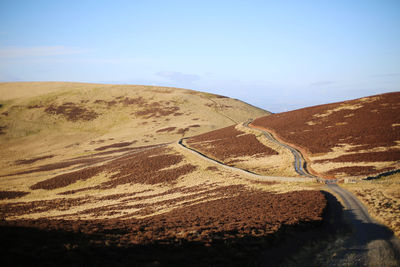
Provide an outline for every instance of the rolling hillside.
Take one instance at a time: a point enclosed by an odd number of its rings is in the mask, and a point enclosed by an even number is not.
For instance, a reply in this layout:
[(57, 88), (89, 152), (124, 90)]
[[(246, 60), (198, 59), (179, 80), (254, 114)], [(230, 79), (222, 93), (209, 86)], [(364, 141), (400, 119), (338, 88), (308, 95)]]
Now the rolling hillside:
[(251, 125), (269, 130), (282, 140), (300, 149), (307, 158), (310, 169), (317, 174), (325, 177), (338, 178), (357, 177), (361, 178), (399, 169), (400, 165), (400, 93), (396, 92), (362, 98), (354, 100), (311, 107), (273, 115), (256, 119)]
[[(228, 126), (256, 117), (270, 114), (237, 100), (221, 96), (181, 89), (138, 86), (61, 83), (13, 83), (0, 85), (1, 117), (0, 229), (2, 236), (0, 247), (8, 253), (7, 264), (18, 264), (24, 261), (45, 263), (66, 262), (85, 265), (85, 259), (91, 259), (88, 263), (115, 264), (119, 262), (149, 265), (159, 261), (170, 264), (218, 264), (242, 266), (250, 262), (257, 263), (262, 251), (284, 236), (284, 231), (307, 230), (321, 225), (327, 201), (316, 185), (300, 183), (284, 183), (259, 180), (200, 158), (177, 143), (179, 139), (226, 127), (228, 136), (236, 145), (216, 141), (216, 150), (223, 151), (225, 145), (236, 160), (260, 158), (278, 154), (275, 150), (265, 147), (254, 134), (242, 132), (240, 126)], [(221, 129), (204, 135), (218, 138)]]
[[(143, 86), (60, 83), (1, 83), (0, 89), (0, 248), (7, 253), (6, 265), (67, 263), (71, 265), (143, 265), (246, 266), (296, 262), (304, 256), (312, 267), (328, 262), (324, 255), (331, 255), (343, 248), (342, 244), (316, 244), (315, 239), (333, 238), (341, 217), (342, 207), (323, 185), (295, 170), (294, 154), (283, 144), (289, 144), (301, 150), (312, 172), (331, 178), (364, 177), (399, 168), (399, 94), (388, 94), (272, 115), (268, 112), (227, 97), (183, 89)], [(369, 205), (370, 211), (398, 233), (398, 174), (384, 178), (391, 186), (357, 183), (347, 186)], [(266, 129), (276, 138), (272, 139), (258, 129)], [(229, 166), (265, 175), (261, 177)], [(249, 118), (258, 118), (248, 125)], [(329, 262), (338, 260), (332, 257)]]
[(65, 162), (78, 161), (93, 154), (114, 155), (140, 147), (173, 142), (184, 136), (189, 136), (224, 127), (254, 117), (258, 117), (269, 113), (237, 100), (217, 95), (181, 89), (145, 86), (37, 82), (35, 83), (0, 83), (0, 174), (9, 174), (36, 167)]

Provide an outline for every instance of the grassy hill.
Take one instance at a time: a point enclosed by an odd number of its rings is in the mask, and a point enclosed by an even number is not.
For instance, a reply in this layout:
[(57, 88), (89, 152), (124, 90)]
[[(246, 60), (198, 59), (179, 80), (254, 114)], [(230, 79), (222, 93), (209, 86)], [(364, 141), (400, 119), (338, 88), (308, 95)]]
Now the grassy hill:
[[(39, 82), (35, 83), (0, 83), (0, 233), (0, 248), (7, 253), (6, 265), (41, 263), (67, 263), (73, 265), (110, 265), (133, 264), (144, 266), (158, 265), (243, 266), (296, 260), (304, 252), (315, 254), (307, 249), (319, 237), (329, 234), (324, 232), (329, 207), (340, 206), (328, 193), (321, 191), (323, 185), (305, 178), (300, 182), (288, 182), (287, 176), (297, 176), (293, 166), (293, 156), (289, 150), (267, 138), (256, 129), (246, 127), (242, 122), (258, 117), (251, 126), (269, 130), (279, 139), (297, 147), (303, 152), (314, 171), (326, 176), (347, 177), (362, 177), (398, 168), (399, 138), (399, 94), (388, 94), (272, 115), (268, 112), (231, 98), (183, 89), (145, 86)], [(398, 174), (386, 177), (377, 185), (369, 182), (345, 185), (363, 200), (373, 214), (399, 233), (398, 221), (399, 205)], [(200, 156), (176, 142), (183, 137), (191, 137), (184, 140), (185, 145), (225, 164), (266, 175), (281, 176), (273, 180), (261, 180), (248, 173), (229, 168)]]
[(228, 126), (247, 119), (269, 114), (268, 112), (237, 100), (222, 96), (182, 89), (146, 86), (45, 82), (35, 82), (31, 83), (0, 83), (0, 166), (2, 174), (13, 172), (40, 164), (61, 162), (68, 159), (85, 156), (118, 148), (126, 151), (130, 148), (173, 142), (184, 136), (189, 136)]
[(256, 119), (251, 125), (255, 127), (267, 129), (281, 140), (298, 148), (307, 159), (308, 168), (320, 177), (335, 178), (357, 182), (342, 185), (352, 192), (365, 204), (369, 211), (376, 219), (390, 227), (400, 237), (400, 188), (399, 184), (400, 154), (400, 93), (396, 92), (366, 97), (353, 100), (311, 107), (273, 115)]
[[(123, 263), (150, 266), (160, 262), (168, 265), (219, 265), (240, 266), (259, 263), (261, 252), (272, 246), (288, 231), (311, 229), (321, 225), (327, 201), (315, 184), (262, 181), (200, 158), (177, 143), (180, 138), (202, 134), (214, 130), (210, 136), (218, 137), (220, 131), (225, 132), (235, 145), (227, 148), (234, 160), (275, 155), (277, 151), (264, 147), (255, 135), (235, 130), (239, 122), (270, 114), (265, 111), (236, 100), (221, 96), (176, 88), (66, 83), (2, 83), (0, 87), (1, 118), (0, 153), (1, 159), (0, 188), (0, 230), (2, 234), (0, 248), (7, 253), (6, 264), (69, 262), (73, 265), (93, 265), (97, 260), (100, 264), (117, 265)], [(272, 255), (281, 261), (284, 255)], [(224, 142), (217, 149), (222, 150)]]
[(265, 128), (271, 131), (282, 140), (299, 148), (307, 158), (311, 168), (319, 175), (327, 177), (345, 178), (349, 177), (360, 178), (398, 169), (400, 168), (400, 93), (396, 92), (362, 98), (354, 100), (323, 105), (282, 113), (256, 119), (252, 124), (253, 126)]

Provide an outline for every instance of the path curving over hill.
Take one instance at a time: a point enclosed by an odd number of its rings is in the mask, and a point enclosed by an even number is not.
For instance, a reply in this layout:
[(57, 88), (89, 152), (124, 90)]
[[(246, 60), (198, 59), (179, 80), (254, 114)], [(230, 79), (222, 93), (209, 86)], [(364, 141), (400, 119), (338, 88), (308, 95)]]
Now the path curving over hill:
[(263, 134), (266, 138), (272, 142), (277, 144), (287, 149), (293, 154), (295, 162), (294, 161), (294, 166), (295, 170), (299, 175), (304, 176), (311, 178), (317, 178), (318, 180), (321, 178), (318, 178), (309, 173), (306, 167), (306, 162), (303, 156), (300, 151), (299, 151), (295, 148), (283, 143), (279, 141), (269, 132), (263, 129), (253, 127), (249, 125), (252, 121), (253, 120), (250, 120), (242, 124), (246, 127), (257, 130), (263, 133)]
[(182, 148), (197, 156), (202, 158), (207, 161), (217, 165), (225, 169), (243, 174), (252, 178), (267, 181), (291, 182), (307, 182), (314, 181), (314, 179), (310, 178), (309, 179), (293, 177), (282, 177), (266, 176), (251, 172), (251, 171), (231, 166), (229, 166), (217, 160), (213, 159), (194, 149), (187, 146), (184, 142), (184, 140), (188, 138), (183, 138), (178, 141), (178, 145)]
[(345, 207), (344, 218), (346, 224), (350, 225), (353, 230), (351, 238), (346, 242), (346, 247), (331, 264), (333, 266), (341, 266), (345, 265), (358, 266), (400, 266), (400, 240), (394, 235), (392, 231), (385, 226), (379, 223), (370, 216), (365, 206), (351, 193), (336, 184), (337, 180), (325, 179), (313, 176), (307, 171), (306, 162), (301, 153), (296, 149), (275, 139), (271, 133), (261, 129), (249, 126), (251, 120), (243, 124), (246, 127), (261, 131), (267, 139), (290, 150), (294, 157), (295, 161), (294, 165), (296, 172), (303, 176), (314, 177), (317, 181), (327, 183), (325, 191), (333, 193), (339, 199), (341, 199)]

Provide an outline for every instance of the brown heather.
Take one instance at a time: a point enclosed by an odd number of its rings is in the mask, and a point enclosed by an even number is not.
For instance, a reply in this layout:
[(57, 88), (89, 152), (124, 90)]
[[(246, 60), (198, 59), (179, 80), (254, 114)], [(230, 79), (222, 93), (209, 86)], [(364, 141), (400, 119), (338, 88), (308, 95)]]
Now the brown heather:
[(188, 140), (188, 144), (192, 147), (201, 151), (202, 152), (209, 154), (218, 159), (223, 161), (232, 158), (247, 156), (254, 156), (277, 155), (278, 153), (274, 150), (260, 143), (253, 134), (247, 134), (237, 130), (234, 125), (225, 128), (217, 130), (193, 137)]

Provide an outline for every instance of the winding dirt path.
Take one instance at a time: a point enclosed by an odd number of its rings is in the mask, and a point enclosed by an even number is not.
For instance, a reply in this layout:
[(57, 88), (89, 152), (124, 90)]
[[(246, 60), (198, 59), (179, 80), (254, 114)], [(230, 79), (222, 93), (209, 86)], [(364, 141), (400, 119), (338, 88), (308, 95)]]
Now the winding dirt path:
[(198, 151), (192, 148), (191, 148), (184, 143), (184, 140), (188, 138), (183, 138), (178, 141), (178, 143), (181, 148), (203, 159), (204, 160), (217, 165), (225, 169), (238, 173), (243, 174), (254, 179), (262, 180), (267, 181), (290, 182), (306, 182), (315, 181), (315, 179), (313, 178), (308, 178), (288, 177), (282, 177), (266, 176), (251, 172), (251, 171), (235, 167), (229, 166), (217, 160), (213, 159)]
[(262, 132), (263, 135), (269, 140), (278, 145), (283, 147), (288, 150), (293, 154), (295, 162), (294, 161), (294, 166), (295, 170), (299, 175), (304, 176), (311, 178), (317, 178), (309, 173), (306, 168), (306, 162), (303, 156), (300, 151), (299, 151), (295, 148), (283, 143), (278, 141), (270, 132), (257, 128), (249, 126), (249, 124), (253, 121), (251, 120), (248, 121), (244, 123), (243, 122), (243, 126), (249, 128)]
[(217, 164), (221, 167), (258, 179), (264, 180), (294, 182), (304, 181), (308, 182), (311, 180), (321, 182), (327, 184), (323, 190), (335, 195), (343, 204), (345, 209), (343, 218), (344, 222), (352, 228), (352, 232), (351, 236), (347, 238), (343, 247), (334, 258), (327, 260), (327, 265), (332, 266), (400, 266), (400, 241), (389, 228), (379, 223), (371, 217), (363, 204), (351, 193), (336, 184), (338, 180), (332, 180), (316, 177), (308, 172), (306, 166), (306, 162), (300, 151), (275, 139), (271, 133), (257, 128), (249, 127), (251, 120), (243, 124), (246, 127), (257, 130), (262, 132), (265, 137), (271, 141), (291, 151), (295, 160), (294, 167), (297, 173), (306, 178), (280, 177), (274, 177), (264, 176), (242, 169), (225, 165), (224, 163), (209, 157), (185, 145), (183, 138), (179, 142), (181, 147), (193, 153), (207, 161)]
[(344, 214), (344, 219), (346, 223), (350, 225), (352, 229), (352, 233), (350, 237), (346, 242), (344, 246), (345, 248), (333, 263), (333, 266), (400, 266), (400, 240), (394, 235), (392, 231), (372, 218), (369, 214), (365, 206), (352, 194), (348, 191), (340, 187), (336, 184), (328, 184), (325, 190), (332, 193), (340, 199), (345, 207)]
[(331, 193), (341, 200), (345, 208), (344, 215), (344, 219), (346, 224), (350, 225), (353, 231), (350, 237), (345, 244), (345, 249), (341, 251), (340, 255), (328, 265), (333, 266), (400, 266), (400, 241), (393, 233), (390, 229), (373, 219), (369, 214), (365, 206), (351, 193), (336, 184), (338, 180), (332, 180), (315, 177), (308, 172), (306, 166), (306, 162), (300, 151), (290, 146), (279, 141), (268, 131), (249, 126), (250, 120), (243, 126), (261, 131), (266, 138), (275, 143), (291, 151), (295, 159), (294, 168), (298, 174), (308, 177), (313, 177), (318, 181), (327, 184), (324, 190)]

